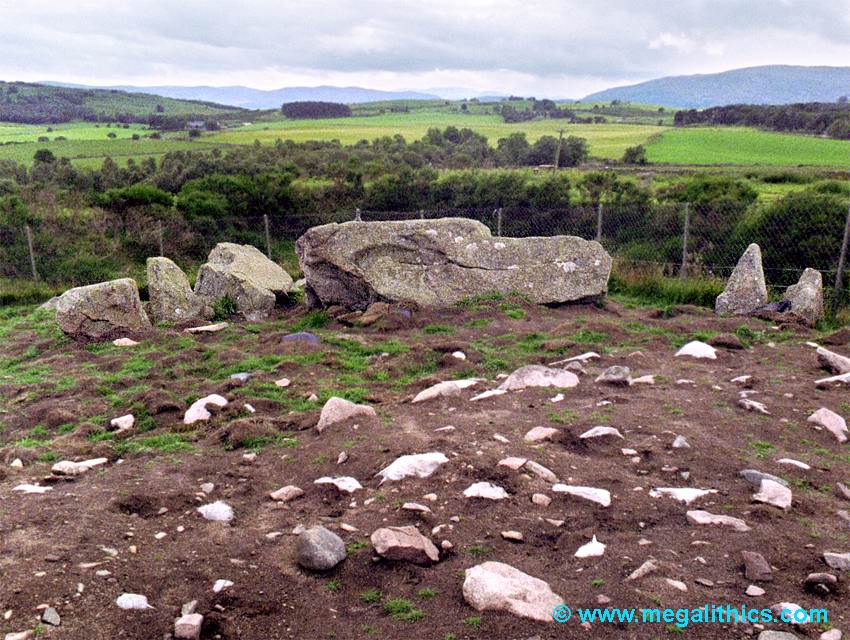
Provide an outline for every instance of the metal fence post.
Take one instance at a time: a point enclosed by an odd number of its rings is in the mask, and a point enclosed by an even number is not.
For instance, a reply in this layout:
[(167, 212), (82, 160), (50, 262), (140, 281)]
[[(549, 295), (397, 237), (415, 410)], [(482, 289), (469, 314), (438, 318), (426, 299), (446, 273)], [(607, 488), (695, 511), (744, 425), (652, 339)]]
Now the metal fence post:
[(31, 272), (33, 280), (39, 280), (38, 274), (36, 267), (33, 245), (32, 233), (30, 226), (27, 222), (25, 225), (25, 231), (28, 248), (30, 264), (31, 268)]
[(266, 247), (266, 253), (268, 258), (271, 259), (271, 243), (270, 236), (268, 215), (264, 213), (263, 217)]
[(601, 243), (602, 237), (603, 210), (603, 204), (599, 202), (597, 210), (597, 220), (596, 241)]
[(362, 222), (361, 212), (362, 211), (358, 208), (355, 209), (355, 214), (354, 221), (358, 222)]
[(164, 241), (162, 221), (160, 220), (158, 223), (158, 235), (159, 255), (164, 257)]
[(424, 220), (425, 218), (425, 214), (424, 210), (420, 209), (419, 212), (419, 216), (420, 220)]
[(496, 215), (496, 236), (501, 238), (502, 234), (502, 208), (499, 208), (495, 211)]
[(689, 237), (690, 217), (690, 204), (685, 202), (684, 209), (685, 216), (684, 219), (683, 235), (682, 252), (682, 260), (680, 270), (680, 278), (687, 279), (687, 270), (688, 248)]
[(845, 223), (844, 232), (836, 275), (832, 305), (833, 313), (837, 310), (840, 302), (843, 273), (845, 267), (848, 247), (848, 242), (850, 242), (850, 207), (848, 207), (848, 214)]

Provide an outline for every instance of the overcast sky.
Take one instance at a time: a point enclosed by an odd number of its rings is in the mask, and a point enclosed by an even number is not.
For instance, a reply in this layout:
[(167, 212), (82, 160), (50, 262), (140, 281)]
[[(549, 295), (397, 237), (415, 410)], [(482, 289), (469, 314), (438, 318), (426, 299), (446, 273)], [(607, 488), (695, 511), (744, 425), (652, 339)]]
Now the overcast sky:
[(702, 73), (763, 64), (850, 65), (850, 0), (437, 0), (414, 2), (403, 0), (218, 0), (205, 2), (198, 0), (0, 0), (0, 80), (50, 80), (90, 84), (246, 85), (266, 89), (297, 85), (355, 85), (383, 89), (427, 89), (437, 87), (466, 87), (478, 92), (495, 91), (577, 98), (596, 90), (672, 74)]

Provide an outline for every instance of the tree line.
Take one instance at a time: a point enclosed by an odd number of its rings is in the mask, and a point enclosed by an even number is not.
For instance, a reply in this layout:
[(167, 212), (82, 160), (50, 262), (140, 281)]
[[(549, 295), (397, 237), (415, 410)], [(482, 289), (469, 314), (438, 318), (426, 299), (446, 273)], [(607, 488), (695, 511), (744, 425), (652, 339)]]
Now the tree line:
[(802, 132), (826, 136), (837, 139), (850, 139), (850, 104), (846, 100), (835, 103), (803, 103), (784, 105), (749, 105), (741, 104), (713, 107), (702, 110), (691, 109), (675, 112), (674, 121), (675, 126), (700, 125), (730, 125), (755, 127), (776, 131)]

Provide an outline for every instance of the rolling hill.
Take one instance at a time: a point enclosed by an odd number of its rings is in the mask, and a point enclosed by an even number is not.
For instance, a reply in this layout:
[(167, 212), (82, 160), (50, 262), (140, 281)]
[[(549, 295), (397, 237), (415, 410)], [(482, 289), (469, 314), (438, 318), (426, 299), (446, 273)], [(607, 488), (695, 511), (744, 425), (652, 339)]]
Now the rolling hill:
[(235, 115), (241, 109), (206, 101), (174, 99), (145, 93), (130, 93), (114, 89), (103, 89), (64, 87), (18, 82), (0, 82), (0, 121), (33, 124), (63, 123), (77, 120), (98, 121), (146, 122), (151, 118), (191, 118), (222, 117), (226, 115)]
[(850, 95), (850, 67), (802, 66), (773, 65), (738, 69), (712, 74), (703, 74), (665, 77), (633, 85), (613, 88), (586, 96), (583, 101), (594, 102), (608, 102), (614, 100), (637, 102), (684, 108), (697, 108), (735, 104), (786, 104), (804, 102), (835, 102), (839, 97)]

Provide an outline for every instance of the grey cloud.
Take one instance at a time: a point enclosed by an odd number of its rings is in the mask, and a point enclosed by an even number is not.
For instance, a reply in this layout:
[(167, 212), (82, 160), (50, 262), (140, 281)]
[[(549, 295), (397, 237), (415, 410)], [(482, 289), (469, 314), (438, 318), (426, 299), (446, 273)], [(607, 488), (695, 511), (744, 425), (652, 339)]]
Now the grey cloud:
[(850, 61), (850, 0), (681, 0), (609, 1), (468, 0), (461, 5), (445, 0), (426, 2), (372, 0), (350, 1), (320, 0), (309, 2), (157, 0), (117, 3), (95, 0), (59, 3), (37, 0), (27, 3), (0, 2), (0, 21), (16, 26), (0, 40), (0, 74), (5, 79), (63, 79), (65, 75), (111, 78), (152, 78), (160, 74), (208, 77), (217, 85), (238, 82), (239, 74), (266, 69), (272, 73), (361, 74), (366, 85), (371, 73), (388, 72), (400, 76), (444, 70), (485, 74), (496, 79), (501, 71), (518, 73), (540, 81), (588, 76), (602, 81), (637, 80), (673, 72), (730, 68), (773, 55), (777, 62), (793, 63), (794, 51), (787, 51), (786, 41), (805, 43), (806, 64), (822, 55), (821, 64), (842, 64), (835, 51), (846, 52)]

